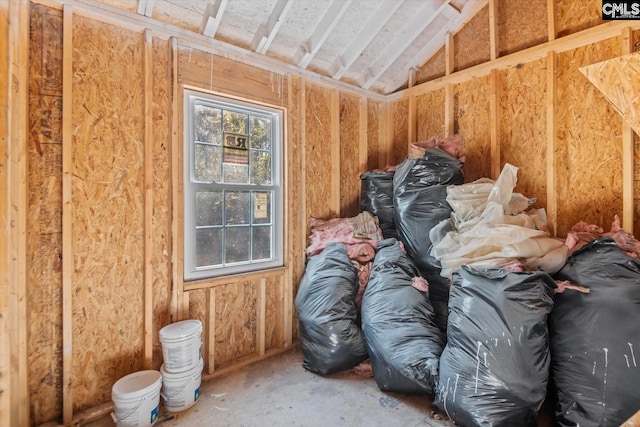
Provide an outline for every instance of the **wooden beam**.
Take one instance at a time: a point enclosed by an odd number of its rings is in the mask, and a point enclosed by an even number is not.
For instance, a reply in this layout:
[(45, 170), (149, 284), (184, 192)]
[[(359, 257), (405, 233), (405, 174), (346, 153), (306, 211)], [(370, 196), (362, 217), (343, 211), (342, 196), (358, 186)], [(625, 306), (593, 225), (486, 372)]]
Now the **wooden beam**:
[[(622, 226), (625, 231), (633, 235), (634, 234), (635, 212), (634, 200), (635, 190), (634, 164), (635, 162), (634, 141), (635, 137), (633, 127), (625, 120), (623, 120), (622, 137), (623, 183), (622, 194), (623, 207), (622, 216)], [(621, 52), (622, 55), (634, 53), (633, 32), (628, 28), (624, 28), (620, 36)]]
[(266, 306), (267, 302), (266, 297), (266, 280), (263, 276), (259, 281), (257, 292), (256, 311), (256, 343), (258, 354), (262, 357), (264, 357), (266, 350)]
[(316, 27), (312, 35), (302, 44), (305, 46), (298, 54), (299, 59), (295, 61), (300, 68), (306, 68), (309, 64), (315, 55), (320, 49), (339, 21), (353, 0), (333, 0), (331, 4), (327, 8), (325, 13)]
[(489, 0), (489, 20), (490, 48), (490, 59), (494, 60), (499, 57), (498, 28), (498, 11), (497, 0)]
[[(300, 226), (300, 220), (296, 225), (291, 219), (291, 212), (299, 207), (300, 199), (296, 200), (298, 206), (294, 206), (290, 196), (295, 182), (295, 195), (305, 194), (301, 191), (300, 181), (291, 179), (291, 175), (298, 173), (298, 168), (302, 163), (300, 149), (293, 151), (293, 147), (298, 145), (300, 138), (299, 133), (294, 135), (293, 120), (288, 118), (290, 114), (284, 114), (285, 125), (284, 152), (283, 164), (285, 165), (283, 177), (284, 195), (284, 212), (285, 216), (284, 229), (284, 251), (285, 257), (284, 262), (287, 267), (281, 281), (284, 305), (283, 312), (283, 333), (285, 346), (290, 346), (293, 339), (293, 291), (294, 269), (304, 270), (304, 259), (295, 264), (297, 244), (294, 240), (300, 234), (304, 235)], [(287, 106), (292, 110), (294, 105), (298, 106), (298, 113), (300, 106), (294, 102), (294, 96), (293, 77), (287, 75)], [(296, 158), (294, 164), (290, 163), (292, 158)]]
[(8, 343), (0, 352), (7, 354), (9, 375), (0, 380), (5, 386), (0, 393), (7, 392), (9, 410), (7, 415), (1, 415), (10, 419), (9, 425), (30, 425), (30, 406), (28, 384), (28, 356), (27, 289), (27, 238), (28, 186), (27, 182), (28, 164), (29, 73), (29, 2), (11, 0), (5, 2), (9, 9), (4, 9), (7, 14), (3, 27), (6, 36), (7, 50), (1, 51), (7, 74), (0, 77), (6, 97), (6, 109), (4, 103), (2, 108), (6, 129), (6, 144), (3, 149), (5, 155), (0, 160), (6, 171), (4, 175), (7, 192), (2, 195), (6, 208), (3, 212), (6, 226), (3, 230), (7, 252), (3, 251), (7, 270), (2, 270), (5, 294), (0, 296), (3, 300), (0, 306), (6, 307), (7, 319), (0, 319), (0, 324), (4, 325), (5, 330), (3, 334)]
[(557, 22), (556, 18), (557, 14), (557, 0), (547, 0), (547, 17), (548, 37), (548, 41), (552, 41), (556, 39), (557, 35)]
[(392, 157), (391, 154), (392, 153), (395, 141), (395, 130), (393, 125), (394, 121), (394, 110), (391, 103), (386, 103), (385, 125), (384, 152), (385, 166), (391, 164)]
[(454, 135), (455, 131), (455, 118), (454, 109), (455, 107), (454, 102), (453, 85), (449, 84), (445, 86), (444, 90), (445, 95), (444, 104), (445, 111), (444, 112), (444, 130), (445, 136), (450, 136)]
[(406, 51), (416, 39), (426, 28), (431, 23), (445, 10), (453, 7), (449, 4), (450, 0), (447, 0), (436, 8), (437, 4), (433, 2), (422, 2), (423, 6), (414, 14), (412, 18), (406, 25), (402, 31), (377, 57), (367, 71), (360, 76), (359, 81), (363, 82), (361, 86), (368, 90), (376, 80), (377, 81), (402, 53)]
[(227, 4), (228, 0), (216, 0), (215, 2), (208, 5), (205, 11), (201, 25), (201, 31), (203, 35), (212, 38), (214, 38), (223, 15)]
[(338, 89), (332, 89), (330, 102), (331, 108), (331, 158), (331, 183), (330, 210), (332, 217), (338, 217), (341, 215), (340, 204), (340, 93)]
[(11, 352), (5, 349), (12, 349), (9, 329), (17, 326), (10, 322), (13, 317), (13, 308), (9, 302), (10, 283), (14, 282), (10, 275), (10, 255), (12, 242), (10, 234), (6, 232), (10, 226), (11, 220), (10, 209), (15, 191), (11, 191), (10, 166), (9, 168), (10, 152), (9, 148), (10, 132), (9, 114), (11, 101), (10, 82), (9, 76), (11, 69), (9, 56), (10, 46), (9, 40), (10, 10), (8, 2), (0, 2), (0, 164), (0, 226), (3, 231), (0, 236), (0, 347), (4, 350), (0, 352), (0, 397), (0, 425), (9, 426), (16, 424), (15, 418), (12, 412), (12, 401), (14, 392), (11, 387), (12, 378), (11, 359)]
[(500, 128), (500, 114), (501, 110), (500, 99), (500, 89), (499, 70), (492, 70), (490, 77), (490, 116), (491, 120), (490, 127), (491, 149), (491, 176), (493, 179), (497, 179), (501, 171), (501, 151)]
[(62, 175), (62, 276), (62, 316), (63, 366), (63, 382), (62, 386), (63, 402), (63, 423), (68, 426), (73, 420), (73, 392), (72, 388), (73, 348), (73, 318), (72, 314), (73, 276), (74, 271), (73, 256), (73, 216), (72, 193), (73, 161), (73, 125), (72, 121), (73, 105), (73, 43), (73, 6), (65, 5), (63, 11), (63, 27), (62, 90)]
[(299, 102), (299, 106), (300, 122), (299, 126), (300, 132), (299, 138), (300, 168), (301, 172), (300, 179), (300, 199), (301, 197), (300, 206), (300, 247), (304, 255), (307, 246), (308, 226), (307, 201), (307, 179), (306, 177), (307, 171), (306, 152), (307, 154), (306, 121), (307, 102), (306, 91), (306, 80), (300, 79), (299, 83), (300, 87)]
[(557, 55), (554, 51), (550, 51), (547, 56), (547, 99), (546, 103), (547, 117), (547, 148), (546, 152), (547, 190), (547, 203), (546, 207), (549, 230), (552, 236), (557, 236), (557, 207), (556, 174), (556, 149), (557, 127), (555, 108), (557, 101), (557, 83), (556, 79), (557, 61)]
[(382, 2), (371, 16), (367, 22), (357, 35), (346, 48), (343, 53), (334, 60), (330, 69), (333, 70), (332, 75), (333, 79), (340, 79), (344, 74), (353, 64), (369, 44), (384, 26), (402, 4), (401, 0), (400, 1)]
[(359, 171), (362, 173), (366, 172), (368, 168), (368, 101), (366, 97), (361, 97), (359, 101)]
[(153, 229), (153, 120), (152, 112), (153, 102), (153, 41), (151, 31), (147, 29), (144, 33), (144, 223), (144, 269), (143, 273), (144, 281), (144, 355), (143, 365), (145, 369), (152, 369), (153, 347)]
[(216, 333), (216, 288), (207, 290), (207, 295), (206, 325), (204, 327), (207, 339), (207, 346), (205, 350), (205, 354), (208, 366), (207, 373), (212, 375), (215, 371), (215, 355)]
[(151, 17), (153, 13), (154, 4), (155, 0), (138, 0), (137, 14), (142, 15), (147, 17)]
[(471, 67), (455, 72), (451, 72), (440, 78), (386, 96), (388, 102), (407, 97), (421, 95), (441, 88), (450, 83), (459, 83), (488, 75), (494, 69), (508, 69), (516, 67), (520, 64), (532, 62), (547, 57), (550, 52), (564, 52), (601, 41), (609, 38), (618, 37), (621, 31), (625, 28), (636, 30), (640, 29), (640, 21), (609, 21), (609, 22), (535, 46)]
[(407, 149), (408, 151), (411, 144), (416, 141), (417, 125), (416, 97), (409, 97), (408, 114), (408, 131), (407, 135), (408, 139), (407, 142)]
[(293, 0), (278, 0), (273, 8), (266, 24), (261, 24), (258, 29), (251, 43), (251, 49), (257, 53), (261, 54), (265, 54), (270, 46), (293, 3)]
[(173, 36), (170, 40), (171, 50), (172, 88), (171, 131), (171, 182), (171, 202), (172, 222), (171, 226), (172, 234), (171, 242), (172, 248), (172, 279), (171, 322), (182, 320), (182, 314), (184, 287), (183, 273), (184, 265), (182, 253), (184, 233), (181, 225), (183, 212), (181, 207), (184, 199), (182, 189), (182, 168), (181, 161), (182, 157), (180, 147), (179, 120), (181, 116), (180, 93), (180, 87), (178, 81), (178, 39)]
[(445, 43), (445, 75), (448, 76), (452, 74), (454, 70), (455, 66), (454, 38), (454, 34), (450, 32), (446, 34)]

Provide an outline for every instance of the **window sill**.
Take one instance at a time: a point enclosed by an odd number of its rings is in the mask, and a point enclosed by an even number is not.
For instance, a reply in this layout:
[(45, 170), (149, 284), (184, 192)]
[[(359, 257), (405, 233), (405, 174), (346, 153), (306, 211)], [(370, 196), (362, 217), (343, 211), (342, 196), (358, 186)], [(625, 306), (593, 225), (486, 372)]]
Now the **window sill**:
[(268, 278), (281, 275), (285, 273), (287, 269), (286, 266), (269, 269), (219, 277), (198, 280), (186, 282), (184, 282), (184, 291), (188, 291), (212, 288), (220, 286), (233, 284), (238, 282), (263, 278)]

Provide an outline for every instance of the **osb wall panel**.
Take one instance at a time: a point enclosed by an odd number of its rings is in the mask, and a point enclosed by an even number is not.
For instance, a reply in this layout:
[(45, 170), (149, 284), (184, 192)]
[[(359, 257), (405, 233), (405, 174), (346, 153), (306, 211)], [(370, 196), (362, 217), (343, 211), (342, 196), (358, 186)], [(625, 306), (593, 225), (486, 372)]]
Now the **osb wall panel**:
[(559, 236), (564, 236), (577, 221), (585, 221), (608, 229), (615, 214), (620, 214), (622, 210), (622, 151), (621, 136), (622, 120), (598, 90), (578, 71), (579, 67), (612, 58), (620, 54), (619, 39), (612, 39), (563, 53), (558, 55), (557, 96), (558, 101), (555, 108), (557, 124), (556, 155), (557, 230)]
[(281, 106), (287, 102), (287, 84), (286, 79), (283, 75), (271, 72), (190, 47), (179, 46), (178, 63), (179, 80), (183, 83), (189, 84), (213, 91), (222, 91), (237, 96)]
[(152, 106), (153, 132), (153, 222), (146, 226), (152, 226), (153, 244), (151, 250), (153, 294), (153, 369), (159, 369), (162, 362), (162, 350), (158, 333), (159, 329), (172, 322), (169, 317), (170, 309), (169, 304), (171, 297), (171, 213), (171, 171), (170, 167), (171, 137), (171, 109), (172, 87), (171, 69), (172, 65), (169, 41), (153, 38), (153, 45), (152, 71), (153, 79), (153, 102)]
[(445, 100), (444, 88), (418, 96), (416, 100), (416, 111), (417, 131), (416, 135), (418, 141), (425, 140), (433, 136), (444, 136), (444, 128), (445, 120), (444, 116), (445, 110), (444, 104)]
[(419, 84), (444, 76), (446, 71), (445, 58), (445, 50), (443, 46), (416, 71), (416, 84)]
[(459, 32), (455, 34), (453, 39), (454, 57), (454, 70), (456, 71), (470, 67), (490, 60), (489, 12), (488, 5), (479, 11)]
[(558, 37), (560, 37), (599, 25), (604, 22), (602, 19), (602, 0), (558, 0), (556, 12), (556, 28)]
[(257, 316), (257, 290), (258, 280), (246, 281), (215, 287), (215, 338), (214, 351), (215, 369), (219, 369), (239, 358), (256, 354), (257, 348), (256, 324)]
[[(634, 132), (634, 185), (634, 204), (635, 208), (634, 219), (634, 236), (640, 236), (640, 136)], [(632, 34), (632, 41), (633, 51), (636, 52), (640, 51), (640, 31), (634, 31)]]
[(27, 228), (27, 264), (28, 268), (27, 307), (30, 314), (28, 325), (28, 367), (30, 410), (33, 424), (38, 425), (54, 420), (62, 411), (62, 298), (61, 256), (62, 248), (62, 154), (61, 121), (62, 99), (62, 13), (34, 3), (31, 8), (29, 91), (29, 130), (28, 186), (29, 190)]
[(522, 0), (502, 0), (497, 2), (498, 26), (498, 45), (499, 55), (502, 56), (533, 46), (546, 42), (548, 38), (547, 13), (547, 0), (530, 0), (526, 2), (526, 7)]
[(360, 178), (360, 165), (359, 156), (360, 152), (359, 111), (359, 97), (341, 93), (339, 110), (340, 125), (340, 217), (352, 217), (358, 214), (359, 210)]
[(306, 83), (305, 123), (305, 154), (306, 188), (302, 190), (306, 199), (306, 213), (308, 217), (327, 219), (331, 217), (331, 207), (328, 202), (331, 198), (331, 89), (322, 86)]
[(408, 118), (409, 102), (407, 98), (403, 100), (397, 101), (388, 104), (388, 108), (390, 109), (390, 123), (387, 124), (393, 131), (393, 139), (390, 145), (392, 149), (388, 157), (391, 165), (396, 165), (401, 163), (406, 158), (408, 151)]
[(371, 170), (383, 167), (386, 165), (381, 165), (379, 160), (380, 156), (380, 137), (381, 103), (369, 100), (367, 104), (367, 170)]
[(79, 16), (74, 16), (73, 41), (73, 122), (72, 213), (74, 269), (72, 278), (73, 356), (71, 384), (74, 410), (80, 410), (111, 400), (111, 386), (117, 379), (142, 367), (143, 337), (143, 249), (144, 209), (143, 178), (144, 150), (143, 35)]
[(515, 191), (523, 194), (528, 197), (534, 197), (538, 200), (534, 206), (538, 208), (546, 208), (547, 193), (546, 170), (546, 151), (547, 147), (546, 124), (546, 113), (547, 79), (546, 60), (542, 59), (516, 67), (504, 70), (499, 73), (500, 112), (500, 141), (501, 166), (507, 163), (513, 164), (519, 168)]
[(272, 276), (266, 279), (265, 306), (265, 317), (264, 321), (265, 327), (265, 350), (283, 348), (284, 344), (284, 291), (284, 276)]
[(454, 133), (460, 134), (463, 139), (466, 161), (463, 169), (465, 177), (465, 182), (470, 182), (483, 177), (490, 177), (491, 170), (490, 165), (491, 153), (489, 100), (490, 94), (489, 76), (470, 80), (454, 86)]

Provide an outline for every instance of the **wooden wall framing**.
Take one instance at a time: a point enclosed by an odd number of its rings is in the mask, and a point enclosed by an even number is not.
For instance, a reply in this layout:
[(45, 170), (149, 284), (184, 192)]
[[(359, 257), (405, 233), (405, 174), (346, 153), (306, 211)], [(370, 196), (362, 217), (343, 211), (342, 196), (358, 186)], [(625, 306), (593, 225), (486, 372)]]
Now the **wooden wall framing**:
[[(34, 3), (31, 11), (19, 0), (11, 3), (11, 10), (22, 9), (22, 23), (31, 27), (17, 52), (32, 52), (20, 61), (32, 69), (23, 82), (29, 82), (30, 98), (5, 95), (14, 100), (21, 99), (29, 113), (29, 125), (6, 117), (2, 124), (29, 134), (29, 157), (34, 165), (19, 164), (25, 178), (28, 174), (29, 201), (19, 208), (30, 213), (20, 230), (29, 230), (26, 253), (33, 267), (28, 275), (33, 287), (22, 312), (34, 313), (28, 329), (26, 320), (12, 319), (2, 340), (15, 339), (7, 333), (22, 333), (25, 342), (18, 350), (32, 359), (12, 378), (11, 398), (21, 402), (1, 401), (20, 410), (10, 417), (33, 416), (26, 424), (75, 425), (106, 415), (111, 411), (110, 390), (115, 380), (138, 369), (159, 369), (163, 359), (157, 331), (166, 324), (188, 318), (200, 319), (204, 326), (205, 379), (215, 377), (291, 348), (298, 334), (293, 299), (304, 270), (309, 217), (326, 218), (357, 214), (359, 199), (359, 174), (382, 165), (391, 151), (386, 139), (385, 105), (380, 96), (333, 86), (312, 79), (242, 63), (185, 38), (165, 34), (156, 27), (122, 25), (79, 4)], [(205, 281), (187, 282), (182, 281), (182, 90), (186, 87), (282, 108), (286, 113), (285, 187), (285, 266), (278, 269)], [(13, 188), (18, 175), (0, 181)], [(18, 250), (13, 240), (2, 243)], [(10, 156), (25, 161), (18, 152)], [(17, 214), (6, 207), (7, 216)]]
[[(121, 23), (113, 12), (103, 15), (81, 2), (11, 0), (0, 4), (0, 59), (0, 100), (4, 109), (0, 118), (0, 188), (5, 189), (0, 205), (0, 224), (10, 231), (0, 241), (5, 256), (0, 261), (0, 346), (17, 341), (10, 356), (0, 352), (0, 388), (0, 421), (2, 425), (78, 424), (110, 412), (109, 388), (122, 375), (148, 367), (158, 369), (162, 360), (157, 330), (168, 323), (189, 317), (204, 322), (205, 379), (212, 378), (291, 348), (298, 334), (293, 299), (304, 270), (309, 217), (353, 216), (357, 211), (360, 173), (403, 161), (410, 142), (436, 135), (463, 134), (469, 157), (465, 170), (467, 180), (496, 175), (506, 161), (521, 168), (517, 189), (546, 207), (553, 234), (561, 236), (578, 218), (607, 227), (612, 215), (621, 212), (626, 231), (638, 228), (639, 177), (637, 137), (624, 127), (603, 98), (575, 73), (576, 67), (629, 52), (640, 25), (632, 22), (601, 23), (592, 10), (599, 1), (589, 0), (590, 9), (575, 26), (571, 18), (576, 2), (536, 1), (548, 9), (537, 14), (529, 34), (522, 26), (523, 17), (509, 14), (517, 0), (491, 1), (462, 33), (449, 35), (447, 45), (415, 73), (418, 85), (386, 97), (317, 79), (287, 68), (271, 68), (261, 57), (242, 60), (208, 46), (204, 39), (163, 29), (146, 20)], [(206, 281), (183, 282), (181, 257), (182, 95), (183, 86), (283, 108), (286, 113), (286, 222), (285, 267), (273, 270)], [(595, 191), (597, 198), (571, 192), (566, 186), (601, 187), (601, 176), (582, 165), (596, 158), (606, 171), (606, 188)], [(586, 94), (594, 110), (576, 109), (590, 121), (584, 128), (568, 113), (568, 102)], [(463, 54), (472, 29), (483, 36), (474, 58)], [(531, 36), (512, 46), (508, 34), (517, 27)], [(8, 107), (24, 113), (24, 121), (9, 114)], [(9, 146), (9, 138), (24, 142)]]
[[(520, 167), (516, 191), (537, 199), (536, 207), (546, 208), (550, 233), (563, 238), (575, 222), (584, 221), (609, 229), (615, 215), (619, 215), (625, 230), (631, 233), (638, 227), (635, 178), (640, 175), (638, 163), (632, 163), (636, 138), (602, 95), (579, 72), (577, 68), (631, 52), (634, 33), (640, 26), (633, 21), (602, 22), (600, 18), (600, 2), (590, 0), (586, 6), (581, 2), (538, 1), (535, 14), (521, 15), (516, 0), (490, 1), (487, 6), (456, 34), (451, 34), (445, 47), (445, 74), (387, 97), (390, 105), (417, 104), (417, 114), (409, 115), (412, 121), (404, 126), (410, 129), (417, 125), (420, 140), (438, 134), (438, 127), (443, 126), (445, 135), (455, 133), (463, 136), (467, 160), (464, 169), (467, 182), (483, 177), (496, 178), (505, 162)], [(432, 71), (442, 60), (439, 52), (422, 66)], [(474, 36), (481, 41), (473, 45), (475, 56), (465, 53)], [(430, 123), (434, 117), (441, 118), (440, 126)], [(580, 20), (571, 19), (579, 8)], [(510, 36), (517, 27), (519, 38)], [(430, 133), (419, 130), (428, 127)]]

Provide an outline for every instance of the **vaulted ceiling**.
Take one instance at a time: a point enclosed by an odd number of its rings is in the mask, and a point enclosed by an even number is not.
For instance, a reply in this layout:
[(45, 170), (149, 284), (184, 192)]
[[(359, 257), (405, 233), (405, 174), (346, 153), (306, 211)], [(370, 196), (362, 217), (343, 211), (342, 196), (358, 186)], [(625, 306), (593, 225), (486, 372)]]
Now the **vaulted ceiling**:
[(420, 66), (445, 44), (446, 34), (457, 30), (485, 4), (487, 0), (97, 0), (98, 3), (148, 17), (166, 24), (213, 38), (221, 42), (276, 59), (281, 62), (314, 72), (320, 75), (383, 94), (391, 93), (407, 86), (411, 70)]

